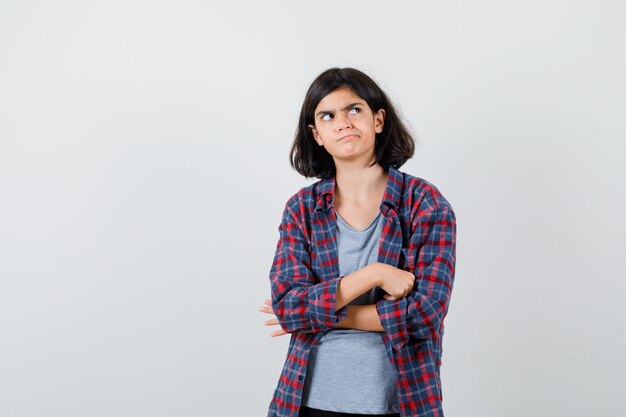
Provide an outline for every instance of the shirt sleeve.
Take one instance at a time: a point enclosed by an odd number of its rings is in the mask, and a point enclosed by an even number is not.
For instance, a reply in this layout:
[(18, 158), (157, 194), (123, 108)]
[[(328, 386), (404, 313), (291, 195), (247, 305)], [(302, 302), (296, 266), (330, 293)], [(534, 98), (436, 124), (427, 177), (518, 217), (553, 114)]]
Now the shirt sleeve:
[(410, 337), (421, 339), (438, 337), (440, 326), (447, 312), (454, 280), (456, 252), (456, 221), (455, 214), (448, 201), (439, 194), (434, 201), (428, 197), (421, 203), (429, 207), (419, 209), (414, 225), (409, 246), (418, 252), (407, 254), (413, 272), (416, 278), (413, 289), (407, 297), (397, 300), (381, 300), (375, 305), (382, 325), (389, 337), (392, 345), (397, 350), (401, 349), (408, 341)]
[(336, 326), (347, 314), (346, 305), (335, 312), (337, 290), (339, 282), (342, 277), (336, 277), (316, 284), (311, 266), (311, 258), (310, 247), (303, 230), (292, 210), (286, 205), (278, 231), (280, 235), (270, 273), (272, 300), (272, 308), (282, 329), (288, 333), (305, 332), (319, 332)]

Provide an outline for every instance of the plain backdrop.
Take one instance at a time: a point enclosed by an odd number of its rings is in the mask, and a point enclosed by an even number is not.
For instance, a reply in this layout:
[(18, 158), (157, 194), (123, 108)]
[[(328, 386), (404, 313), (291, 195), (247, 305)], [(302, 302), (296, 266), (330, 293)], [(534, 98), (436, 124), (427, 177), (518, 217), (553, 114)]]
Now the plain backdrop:
[(278, 227), (286, 199), (317, 179), (303, 178), (289, 166), (288, 154), (305, 90), (318, 73), (332, 66), (352, 66), (369, 73), (394, 100), (418, 141), (416, 156), (400, 169), (436, 184), (457, 213), (457, 269), (444, 340), (442, 375), (445, 413), (447, 417), (521, 416), (614, 416), (623, 412), (625, 330), (626, 134), (626, 6), (623, 1), (314, 1), (18, 1), (0, 1), (0, 416), (5, 417), (265, 416), (285, 357), (289, 337), (271, 338), (258, 307), (269, 294), (269, 271), (278, 238)]

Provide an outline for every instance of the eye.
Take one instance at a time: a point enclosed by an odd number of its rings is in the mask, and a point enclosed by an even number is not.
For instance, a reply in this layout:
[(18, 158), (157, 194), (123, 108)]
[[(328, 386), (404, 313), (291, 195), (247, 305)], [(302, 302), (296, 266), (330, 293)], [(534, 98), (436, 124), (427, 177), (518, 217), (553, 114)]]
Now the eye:
[(349, 110), (349, 114), (357, 114), (361, 112), (361, 109), (358, 107), (353, 107)]
[(328, 113), (324, 113), (326, 114), (322, 114), (320, 118), (323, 121), (328, 121), (332, 119), (332, 114)]

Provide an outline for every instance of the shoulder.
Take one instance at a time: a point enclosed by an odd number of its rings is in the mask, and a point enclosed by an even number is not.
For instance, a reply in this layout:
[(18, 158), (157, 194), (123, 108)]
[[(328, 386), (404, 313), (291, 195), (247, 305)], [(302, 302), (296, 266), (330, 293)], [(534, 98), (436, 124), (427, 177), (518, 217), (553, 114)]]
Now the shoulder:
[(285, 204), (286, 208), (288, 208), (294, 212), (307, 211), (311, 211), (315, 208), (318, 198), (318, 194), (317, 185), (322, 181), (318, 181), (314, 183), (303, 187), (295, 193), (289, 197)]
[(444, 210), (449, 211), (454, 215), (451, 204), (438, 187), (428, 180), (405, 172), (401, 172), (403, 179), (403, 203), (410, 205), (415, 214), (421, 214), (440, 211)]
[(303, 187), (289, 197), (285, 204), (283, 216), (283, 220), (286, 220), (286, 216), (302, 225), (307, 224), (310, 217), (317, 206), (321, 195), (320, 190), (321, 186), (325, 180), (319, 180), (311, 184)]

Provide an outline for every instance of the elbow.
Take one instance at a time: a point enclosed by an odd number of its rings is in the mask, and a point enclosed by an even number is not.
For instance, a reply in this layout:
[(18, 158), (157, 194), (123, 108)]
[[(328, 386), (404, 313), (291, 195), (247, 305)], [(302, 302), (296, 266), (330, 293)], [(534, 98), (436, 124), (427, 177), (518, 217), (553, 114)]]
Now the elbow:
[(418, 300), (413, 300), (408, 304), (407, 319), (407, 332), (413, 337), (417, 339), (426, 339), (439, 340), (441, 333), (444, 318), (446, 314), (448, 304), (447, 300), (442, 300), (432, 299), (425, 296), (421, 295)]

